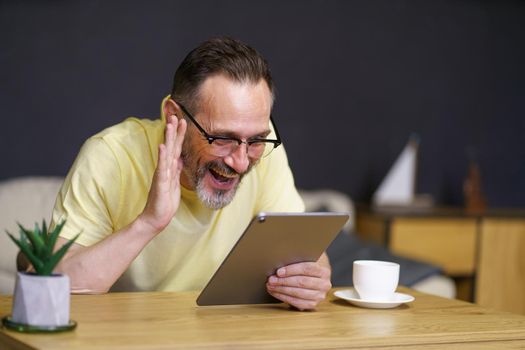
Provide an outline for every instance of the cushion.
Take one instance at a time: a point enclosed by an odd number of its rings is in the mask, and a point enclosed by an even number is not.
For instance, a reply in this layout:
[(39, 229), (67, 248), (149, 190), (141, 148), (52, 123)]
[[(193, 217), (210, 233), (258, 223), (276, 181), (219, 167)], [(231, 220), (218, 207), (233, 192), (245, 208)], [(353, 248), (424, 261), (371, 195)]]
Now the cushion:
[(332, 266), (332, 283), (334, 287), (343, 286), (353, 286), (352, 277), (353, 260), (379, 260), (395, 262), (400, 264), (400, 269), (399, 284), (410, 287), (423, 280), (441, 272), (439, 267), (426, 263), (391, 254), (386, 248), (377, 244), (364, 241), (356, 235), (349, 235), (342, 231), (331, 244), (327, 250), (328, 255)]

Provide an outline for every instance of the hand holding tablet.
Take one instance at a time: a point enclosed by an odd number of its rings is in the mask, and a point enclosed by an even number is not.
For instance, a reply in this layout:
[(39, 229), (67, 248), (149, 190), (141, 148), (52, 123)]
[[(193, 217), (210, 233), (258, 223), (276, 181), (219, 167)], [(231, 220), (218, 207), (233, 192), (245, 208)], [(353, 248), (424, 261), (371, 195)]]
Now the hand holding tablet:
[(300, 310), (311, 310), (316, 308), (319, 303), (325, 299), (328, 292), (332, 288), (331, 279), (331, 268), (327, 257), (324, 253), (319, 260), (315, 262), (302, 262), (289, 265), (279, 268), (276, 273), (268, 278), (267, 289), (268, 293), (274, 297)]

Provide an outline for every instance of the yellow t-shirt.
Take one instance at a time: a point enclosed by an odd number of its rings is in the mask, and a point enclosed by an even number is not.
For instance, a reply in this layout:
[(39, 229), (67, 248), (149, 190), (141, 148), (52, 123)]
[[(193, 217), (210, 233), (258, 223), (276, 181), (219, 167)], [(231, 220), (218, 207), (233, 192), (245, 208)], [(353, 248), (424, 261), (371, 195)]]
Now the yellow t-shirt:
[[(146, 246), (111, 290), (169, 291), (196, 290), (202, 289), (256, 213), (261, 211), (288, 212), (304, 211), (304, 205), (296, 189), (284, 148), (280, 146), (267, 157), (262, 159), (243, 179), (232, 202), (221, 210), (211, 210), (202, 205), (195, 192), (182, 187), (180, 205), (171, 223)], [(78, 232), (82, 232), (76, 243), (86, 246), (92, 245), (129, 224), (141, 213), (144, 208), (157, 161), (158, 144), (164, 141), (165, 116), (157, 120), (130, 118), (95, 135), (86, 141), (68, 174), (58, 196), (53, 213), (53, 224), (68, 218), (60, 236), (71, 240)]]

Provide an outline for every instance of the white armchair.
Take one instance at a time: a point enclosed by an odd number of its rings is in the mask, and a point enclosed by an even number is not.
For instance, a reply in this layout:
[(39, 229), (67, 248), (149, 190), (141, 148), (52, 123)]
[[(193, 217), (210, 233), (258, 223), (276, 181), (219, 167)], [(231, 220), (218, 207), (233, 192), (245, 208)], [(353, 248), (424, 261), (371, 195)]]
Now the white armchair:
[(63, 181), (62, 177), (21, 177), (9, 180), (0, 181), (0, 294), (12, 294), (14, 286), (16, 273), (16, 257), (18, 249), (5, 232), (7, 230), (18, 238), (19, 231), (17, 222), (28, 228), (32, 228), (37, 221), (40, 225), (42, 218), (49, 222), (58, 191)]
[(299, 192), (305, 204), (305, 211), (314, 211), (322, 209), (324, 210), (336, 212), (346, 212), (350, 214), (350, 218), (343, 228), (346, 233), (350, 233), (353, 232), (355, 224), (355, 209), (353, 201), (345, 194), (341, 192), (329, 189), (304, 190), (302, 188)]

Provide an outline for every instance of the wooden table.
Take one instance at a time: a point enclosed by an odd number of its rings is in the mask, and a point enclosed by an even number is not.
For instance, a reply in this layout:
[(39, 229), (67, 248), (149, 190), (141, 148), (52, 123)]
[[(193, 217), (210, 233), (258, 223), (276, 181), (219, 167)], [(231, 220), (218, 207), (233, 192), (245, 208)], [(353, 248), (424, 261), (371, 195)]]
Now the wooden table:
[[(489, 310), (466, 302), (441, 298), (401, 288), (403, 292), (412, 294), (417, 298), (414, 302), (391, 309), (366, 309), (353, 306), (342, 300), (336, 299), (332, 295), (313, 312), (301, 312), (292, 310), (284, 305), (257, 305), (214, 307), (199, 307), (195, 305), (196, 293), (120, 293), (101, 295), (76, 295), (72, 297), (72, 318), (78, 322), (78, 327), (74, 332), (51, 334), (23, 334), (0, 329), (0, 349), (69, 349), (218, 349), (222, 348), (233, 349), (257, 348), (264, 349), (341, 349), (370, 348), (379, 349), (397, 347), (401, 349), (429, 349), (458, 347), (462, 349), (515, 348), (525, 348), (525, 316)], [(11, 297), (0, 296), (0, 315), (11, 311)]]

